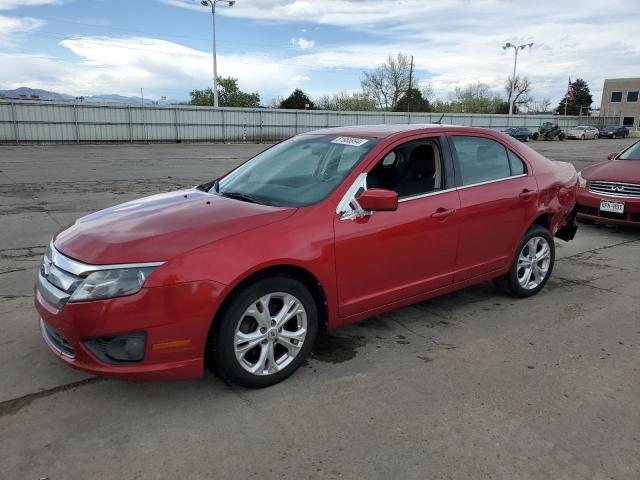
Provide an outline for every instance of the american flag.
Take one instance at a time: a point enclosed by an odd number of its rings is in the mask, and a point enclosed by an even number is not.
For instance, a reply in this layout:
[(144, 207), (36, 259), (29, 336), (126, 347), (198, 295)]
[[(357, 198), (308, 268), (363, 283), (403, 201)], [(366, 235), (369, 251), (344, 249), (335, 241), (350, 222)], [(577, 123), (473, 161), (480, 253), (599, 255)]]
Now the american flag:
[(574, 88), (571, 82), (570, 77), (569, 80), (567, 93), (567, 97), (571, 100), (574, 101), (575, 99), (575, 93)]

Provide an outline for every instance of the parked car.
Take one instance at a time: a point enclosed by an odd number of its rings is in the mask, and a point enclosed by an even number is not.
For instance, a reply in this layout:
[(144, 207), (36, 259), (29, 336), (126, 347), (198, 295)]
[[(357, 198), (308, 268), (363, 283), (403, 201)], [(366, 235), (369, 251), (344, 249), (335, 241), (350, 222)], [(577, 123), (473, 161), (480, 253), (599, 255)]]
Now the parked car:
[(629, 128), (622, 126), (607, 126), (599, 129), (599, 138), (627, 138), (629, 135)]
[(578, 126), (572, 127), (567, 131), (567, 139), (578, 139), (582, 140), (589, 139), (594, 139), (598, 138), (599, 134), (599, 130), (595, 127), (591, 126)]
[(533, 132), (529, 129), (525, 127), (511, 127), (503, 131), (512, 137), (517, 139), (521, 141), (528, 142), (533, 139)]
[(578, 178), (571, 164), (551, 161), (505, 134), (471, 127), (403, 125), (329, 128), (297, 136), (273, 146), (222, 177), (199, 186), (132, 201), (85, 216), (55, 235), (46, 251), (37, 282), (35, 297), (42, 335), (52, 351), (68, 365), (98, 375), (137, 379), (176, 379), (200, 376), (207, 361), (226, 380), (250, 387), (263, 387), (283, 380), (303, 363), (319, 330), (333, 328), (491, 279), (514, 297), (528, 297), (540, 291), (551, 275), (555, 257), (553, 235), (569, 241), (576, 232), (573, 214)]
[(587, 222), (592, 222), (598, 220), (609, 223), (640, 226), (640, 142), (636, 142), (619, 154), (611, 153), (608, 160), (598, 164), (590, 166), (581, 171), (579, 175), (580, 186), (577, 197), (578, 209), (578, 217)]

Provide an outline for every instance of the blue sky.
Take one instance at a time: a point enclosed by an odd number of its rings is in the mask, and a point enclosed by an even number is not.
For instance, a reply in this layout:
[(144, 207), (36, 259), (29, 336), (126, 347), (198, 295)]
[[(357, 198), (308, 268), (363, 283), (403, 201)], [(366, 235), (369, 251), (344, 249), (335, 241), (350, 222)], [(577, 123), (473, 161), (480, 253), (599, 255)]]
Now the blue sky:
[[(238, 77), (242, 88), (261, 93), (264, 104), (299, 87), (314, 96), (337, 91), (358, 91), (363, 70), (374, 68), (389, 55), (400, 51), (414, 55), (419, 81), (431, 87), (437, 97), (445, 98), (458, 86), (482, 80), (498, 93), (511, 72), (513, 57), (499, 47), (506, 42), (534, 42), (534, 48), (520, 54), (517, 73), (530, 78), (536, 100), (547, 98), (556, 103), (564, 93), (568, 77), (587, 79), (598, 104), (604, 78), (640, 76), (640, 42), (636, 41), (640, 15), (635, 0), (614, 0), (606, 2), (583, 0), (577, 10), (572, 2), (558, 2), (551, 8), (531, 8), (532, 4), (502, 0), (386, 0), (238, 0), (234, 8), (218, 5), (217, 26), (219, 75)], [(77, 95), (113, 93), (136, 96), (143, 87), (146, 97), (187, 99), (190, 90), (211, 85), (211, 14), (194, 0), (0, 0), (0, 62), (4, 67), (0, 79), (0, 88), (14, 88), (23, 85)]]

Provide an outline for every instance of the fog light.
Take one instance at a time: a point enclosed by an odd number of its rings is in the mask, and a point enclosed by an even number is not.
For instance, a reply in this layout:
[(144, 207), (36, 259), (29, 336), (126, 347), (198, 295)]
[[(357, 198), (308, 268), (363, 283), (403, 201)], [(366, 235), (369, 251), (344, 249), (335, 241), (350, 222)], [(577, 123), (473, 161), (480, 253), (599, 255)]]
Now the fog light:
[(101, 337), (92, 339), (85, 341), (85, 344), (91, 351), (95, 355), (101, 360), (107, 363), (122, 363), (137, 362), (143, 360), (146, 344), (146, 333), (142, 332), (137, 332), (111, 337)]

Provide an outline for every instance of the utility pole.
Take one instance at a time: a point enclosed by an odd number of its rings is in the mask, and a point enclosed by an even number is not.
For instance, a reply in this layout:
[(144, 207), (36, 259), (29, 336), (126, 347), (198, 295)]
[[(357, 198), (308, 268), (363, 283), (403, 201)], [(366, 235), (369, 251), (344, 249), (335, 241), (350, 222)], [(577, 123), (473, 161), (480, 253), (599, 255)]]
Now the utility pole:
[(411, 58), (410, 69), (409, 84), (409, 88), (406, 95), (407, 99), (407, 111), (409, 114), (410, 110), (410, 103), (412, 84), (412, 75), (414, 64), (414, 58), (412, 54)]

